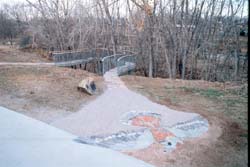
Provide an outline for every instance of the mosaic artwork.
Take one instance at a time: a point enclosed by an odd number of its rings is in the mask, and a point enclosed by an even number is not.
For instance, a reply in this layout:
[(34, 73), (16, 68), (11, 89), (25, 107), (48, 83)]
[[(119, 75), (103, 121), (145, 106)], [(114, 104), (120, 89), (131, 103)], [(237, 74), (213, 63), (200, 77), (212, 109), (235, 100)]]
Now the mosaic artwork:
[(163, 145), (166, 152), (170, 152), (175, 149), (178, 144), (183, 144), (183, 141), (189, 138), (193, 138), (199, 136), (208, 130), (209, 125), (206, 119), (202, 118), (201, 116), (197, 116), (190, 120), (184, 122), (180, 122), (174, 125), (167, 127), (161, 126), (161, 115), (157, 113), (149, 112), (145, 111), (141, 112), (136, 111), (132, 111), (123, 115), (121, 119), (121, 123), (125, 124), (128, 126), (135, 126), (143, 128), (140, 130), (128, 132), (120, 132), (113, 134), (102, 136), (94, 136), (78, 139), (82, 142), (87, 144), (96, 145), (120, 151), (132, 150), (146, 148), (154, 143), (159, 143)]
[(83, 143), (88, 144), (95, 145), (103, 147), (110, 148), (114, 150), (121, 151), (130, 150), (141, 149), (146, 148), (152, 144), (153, 144), (154, 140), (152, 134), (149, 129), (148, 129), (137, 130), (139, 131), (126, 132), (122, 131), (115, 134), (102, 136), (94, 136), (83, 138), (79, 138), (78, 140)]

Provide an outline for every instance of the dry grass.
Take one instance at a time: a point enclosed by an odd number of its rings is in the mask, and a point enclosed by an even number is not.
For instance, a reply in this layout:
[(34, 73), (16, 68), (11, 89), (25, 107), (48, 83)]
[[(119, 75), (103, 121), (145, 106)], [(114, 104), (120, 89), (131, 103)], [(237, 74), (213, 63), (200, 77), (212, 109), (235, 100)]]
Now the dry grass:
[(24, 52), (19, 50), (15, 48), (10, 48), (10, 46), (6, 46), (0, 45), (0, 62), (47, 62), (49, 61), (44, 55), (41, 51), (37, 51), (37, 53), (33, 52)]
[(222, 113), (231, 118), (235, 122), (239, 124), (243, 129), (247, 129), (247, 125), (248, 117), (247, 112), (248, 102), (247, 85), (236, 85), (233, 83), (229, 83), (229, 82), (225, 84), (217, 82), (210, 82), (199, 80), (192, 81), (188, 80), (181, 80), (177, 79), (175, 80), (155, 78), (157, 79), (151, 79), (143, 77), (127, 76), (122, 78), (127, 84), (130, 88), (143, 94), (146, 96), (153, 98), (154, 101), (167, 103), (174, 106), (198, 106), (205, 109), (206, 111), (218, 113)]
[(209, 130), (203, 137), (187, 141), (179, 147), (171, 154), (167, 155), (162, 152), (162, 148), (154, 147), (142, 150), (126, 153), (158, 166), (205, 166), (209, 167), (214, 166), (233, 167), (247, 166), (248, 162), (247, 156), (248, 140), (247, 124), (248, 120), (247, 110), (248, 102), (247, 85), (239, 85), (231, 83), (224, 84), (216, 82), (176, 80), (164, 79), (156, 78), (152, 79), (143, 77), (133, 76), (125, 76), (121, 78), (129, 88), (137, 92), (146, 96), (150, 99), (156, 102), (167, 106), (173, 109), (182, 111), (198, 113), (208, 119), (210, 126)]
[[(69, 68), (49, 67), (25, 67), (20, 66), (18, 67), (0, 67), (0, 105), (5, 106), (33, 117), (47, 122), (53, 121), (53, 119), (68, 113), (77, 111), (83, 103), (85, 103), (95, 98), (99, 94), (101, 93), (104, 88), (103, 81), (102, 77), (96, 75), (82, 70), (74, 70)], [(81, 80), (89, 76), (93, 77), (96, 82), (97, 86), (97, 95), (91, 96), (77, 90), (77, 86)]]

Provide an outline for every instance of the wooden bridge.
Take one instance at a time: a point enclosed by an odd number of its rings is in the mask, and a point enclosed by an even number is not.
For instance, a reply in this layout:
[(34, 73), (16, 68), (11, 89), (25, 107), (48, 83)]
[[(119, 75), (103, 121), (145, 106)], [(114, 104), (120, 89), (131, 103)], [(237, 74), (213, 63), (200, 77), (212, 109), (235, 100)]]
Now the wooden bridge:
[(97, 73), (101, 75), (102, 75), (107, 71), (113, 68), (117, 67), (117, 69), (118, 75), (122, 75), (127, 73), (135, 69), (136, 63), (136, 56), (132, 54), (127, 53), (113, 54), (113, 52), (108, 50), (103, 49), (99, 50), (85, 51), (76, 51), (60, 52), (56, 52), (52, 53), (52, 58), (56, 66), (65, 67), (71, 67), (73, 68), (82, 67), (87, 63), (92, 61), (96, 61), (97, 63)]

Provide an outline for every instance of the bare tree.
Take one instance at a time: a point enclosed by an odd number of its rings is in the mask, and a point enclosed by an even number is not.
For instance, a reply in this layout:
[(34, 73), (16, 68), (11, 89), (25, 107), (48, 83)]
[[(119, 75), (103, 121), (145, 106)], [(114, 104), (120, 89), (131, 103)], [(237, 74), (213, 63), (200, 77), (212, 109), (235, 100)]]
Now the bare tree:
[[(9, 23), (17, 25), (10, 27), (19, 29), (23, 26), (25, 29), (24, 34), (32, 36), (32, 45), (44, 48), (54, 48), (57, 50), (66, 50), (69, 48), (76, 50), (105, 48), (111, 50), (115, 53), (130, 51), (137, 54), (137, 69), (139, 74), (151, 77), (163, 77), (189, 79), (202, 79), (214, 81), (237, 80), (242, 73), (246, 73), (247, 65), (247, 59), (246, 42), (246, 38), (239, 35), (243, 30), (247, 29), (247, 18), (243, 18), (243, 12), (246, 0), (232, 1), (234, 0), (212, 0), (208, 1), (204, 0), (196, 0), (192, 1), (184, 0), (127, 0), (125, 4), (118, 0), (97, 0), (93, 1), (69, 0), (39, 0), (35, 1), (25, 0), (29, 3), (25, 6), (19, 5), (11, 6), (1, 14), (1, 18), (8, 18)], [(3, 34), (10, 33), (5, 26), (9, 24), (0, 24), (1, 29), (5, 29)], [(18, 37), (12, 34), (13, 38)]]

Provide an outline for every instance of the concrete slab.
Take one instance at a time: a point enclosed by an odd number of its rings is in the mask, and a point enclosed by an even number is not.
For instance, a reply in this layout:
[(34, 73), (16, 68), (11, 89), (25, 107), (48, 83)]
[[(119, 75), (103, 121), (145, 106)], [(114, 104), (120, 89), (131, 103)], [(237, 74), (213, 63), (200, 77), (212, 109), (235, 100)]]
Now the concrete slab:
[(39, 121), (33, 119), (0, 106), (0, 166), (7, 167), (73, 167), (109, 167), (113, 166), (118, 167), (151, 167), (153, 166), (144, 162), (120, 153), (115, 151), (104, 148), (83, 144), (76, 141), (78, 137)]
[(191, 120), (200, 115), (195, 113), (190, 113), (179, 111), (174, 110), (162, 105), (153, 102), (144, 96), (141, 95), (128, 89), (119, 77), (117, 73), (117, 69), (115, 68), (105, 73), (104, 78), (107, 85), (107, 90), (95, 100), (83, 106), (81, 110), (66, 117), (61, 119), (59, 119), (52, 123), (53, 126), (63, 129), (71, 133), (82, 137), (96, 135), (101, 135), (117, 133), (121, 131), (128, 131), (141, 130), (141, 127), (134, 126), (130, 126), (126, 125), (121, 122), (123, 115), (133, 111), (138, 112), (152, 112), (158, 114), (160, 114), (163, 121), (161, 122), (162, 126), (167, 127), (175, 125), (179, 123)]
[[(147, 114), (159, 115), (159, 125), (156, 130), (151, 128), (156, 135), (152, 135), (159, 142), (164, 136), (165, 140), (164, 145), (166, 150), (173, 150), (177, 144), (177, 142), (182, 143), (183, 140), (194, 137), (198, 137), (206, 132), (209, 126), (208, 121), (197, 113), (186, 112), (174, 110), (165, 106), (153, 102), (146, 97), (139, 94), (128, 89), (117, 74), (117, 68), (113, 68), (105, 73), (104, 78), (107, 85), (105, 92), (96, 99), (85, 105), (79, 111), (51, 123), (51, 125), (59, 128), (81, 137), (81, 139), (88, 139), (83, 141), (89, 144), (93, 143), (97, 145), (102, 145), (117, 150), (117, 148), (125, 150), (141, 148), (133, 144), (139, 143), (135, 137), (132, 145), (128, 142), (132, 141), (130, 137), (122, 138), (127, 141), (127, 145), (120, 141), (119, 137), (111, 137), (124, 132), (125, 132), (129, 135), (132, 132), (139, 132), (146, 127), (124, 123), (124, 116), (129, 120), (130, 114), (133, 118), (138, 114), (149, 115)], [(89, 142), (89, 139), (100, 139), (102, 135), (104, 142), (96, 141)], [(147, 144), (151, 143), (151, 137), (147, 137), (143, 139), (148, 139)], [(173, 134), (170, 137), (169, 133)], [(120, 147), (121, 143), (123, 147)], [(119, 144), (119, 147), (115, 146)]]

